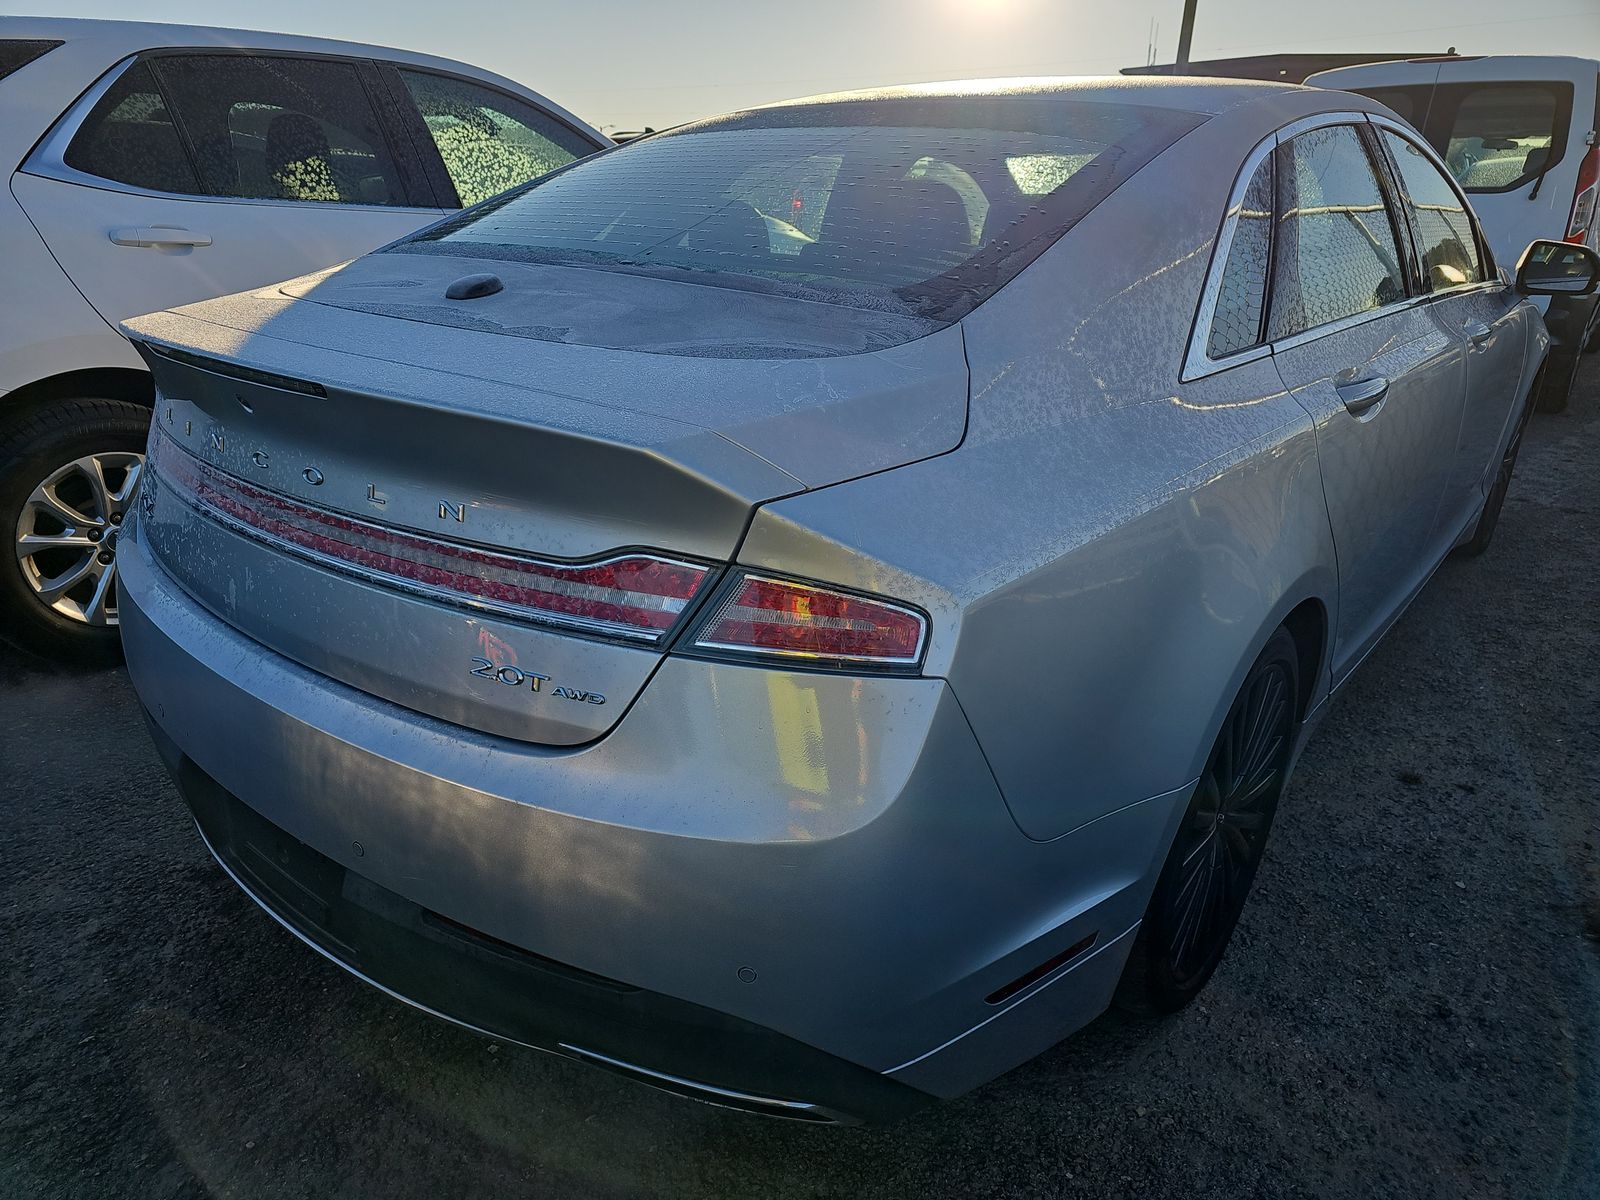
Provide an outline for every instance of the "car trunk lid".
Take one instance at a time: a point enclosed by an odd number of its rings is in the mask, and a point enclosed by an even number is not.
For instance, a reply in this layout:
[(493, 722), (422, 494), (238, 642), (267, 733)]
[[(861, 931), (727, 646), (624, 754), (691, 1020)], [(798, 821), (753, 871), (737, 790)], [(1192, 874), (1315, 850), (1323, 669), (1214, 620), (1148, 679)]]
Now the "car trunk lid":
[[(722, 296), (679, 295), (681, 346), (717, 344), (717, 355), (605, 347), (436, 322), (379, 308), (418, 284), (360, 275), (341, 284), (362, 306), (311, 301), (271, 288), (133, 320), (126, 330), (145, 347), (159, 386), (157, 453), (142, 531), (166, 569), (211, 610), (250, 636), (313, 669), (385, 699), (476, 730), (553, 746), (575, 746), (605, 734), (646, 682), (676, 629), (733, 557), (753, 509), (764, 501), (953, 449), (964, 430), (967, 380), (958, 327), (861, 353), (861, 332), (815, 305), (789, 301), (791, 320), (811, 327), (789, 339), (790, 357), (731, 357), (742, 327)], [(646, 640), (540, 618), (501, 603), (500, 582), (522, 571), (575, 570), (645, 556), (703, 572), (667, 627)], [(629, 321), (627, 302), (662, 335), (661, 290), (722, 291), (637, 278), (607, 294), (615, 322)], [(746, 342), (767, 349), (782, 303), (752, 304)], [(335, 538), (332, 556), (311, 550), (304, 527)], [(590, 576), (561, 584), (594, 595)], [(565, 301), (546, 287), (549, 314)]]

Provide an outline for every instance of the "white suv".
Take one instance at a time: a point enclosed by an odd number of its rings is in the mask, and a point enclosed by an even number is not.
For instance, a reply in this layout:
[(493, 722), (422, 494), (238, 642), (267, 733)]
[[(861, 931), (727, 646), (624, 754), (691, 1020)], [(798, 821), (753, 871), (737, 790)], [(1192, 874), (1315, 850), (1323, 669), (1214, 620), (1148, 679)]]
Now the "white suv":
[(153, 391), (141, 359), (114, 328), (124, 318), (275, 282), (355, 257), (439, 218), (611, 144), (597, 130), (512, 81), (449, 60), (371, 46), (253, 32), (157, 24), (0, 17), (0, 156), (10, 182), (0, 198), (0, 536), (15, 538), (15, 554), (0, 550), (0, 635), (37, 652), (82, 661), (106, 661), (117, 653), (115, 561), (118, 527), (138, 480)]
[[(1564, 240), (1600, 250), (1600, 144), (1600, 61), (1568, 56), (1483, 56), (1448, 56), (1376, 63), (1326, 71), (1308, 77), (1307, 84), (1360, 93), (1385, 104), (1423, 133), (1466, 193), (1499, 262), (1512, 266), (1532, 240)], [(1569, 313), (1551, 314), (1552, 332), (1559, 340), (1552, 353), (1541, 406), (1551, 410), (1566, 407), (1579, 348), (1600, 349), (1600, 306), (1584, 305), (1573, 310), (1587, 316), (1587, 327), (1569, 332), (1561, 327)]]

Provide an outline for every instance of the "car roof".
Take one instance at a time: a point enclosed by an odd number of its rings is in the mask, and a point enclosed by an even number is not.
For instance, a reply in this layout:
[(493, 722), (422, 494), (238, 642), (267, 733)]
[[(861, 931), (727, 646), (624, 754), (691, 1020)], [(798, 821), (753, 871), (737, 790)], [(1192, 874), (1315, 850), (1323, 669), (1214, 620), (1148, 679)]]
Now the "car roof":
[(130, 51), (175, 46), (234, 46), (267, 49), (286, 49), (355, 56), (431, 58), (438, 62), (451, 61), (390, 47), (342, 40), (228, 27), (158, 22), (27, 16), (0, 16), (0, 36), (68, 41), (93, 40), (126, 44)]
[(757, 107), (754, 111), (791, 106), (925, 98), (978, 98), (1053, 95), (1085, 102), (1109, 102), (1162, 107), (1209, 115), (1277, 93), (1315, 90), (1288, 83), (1226, 78), (1109, 75), (968, 79), (892, 86), (808, 96)]
[(98, 46), (107, 65), (137, 52), (166, 48), (231, 48), (271, 50), (389, 60), (459, 74), (465, 73), (511, 90), (536, 97), (545, 107), (605, 144), (606, 139), (587, 122), (546, 97), (539, 89), (465, 62), (393, 47), (325, 38), (213, 26), (153, 22), (30, 16), (0, 16), (0, 39), (38, 39)]

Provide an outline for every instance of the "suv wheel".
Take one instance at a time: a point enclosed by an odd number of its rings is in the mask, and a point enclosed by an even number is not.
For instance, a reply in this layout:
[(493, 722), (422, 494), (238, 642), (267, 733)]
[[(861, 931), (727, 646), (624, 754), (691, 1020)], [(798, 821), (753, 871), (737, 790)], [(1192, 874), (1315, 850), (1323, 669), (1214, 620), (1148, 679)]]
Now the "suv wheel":
[(0, 430), (0, 529), (12, 537), (12, 553), (0, 552), (0, 635), (26, 650), (63, 661), (100, 665), (117, 661), (121, 651), (117, 620), (117, 545), (125, 515), (130, 512), (142, 472), (149, 411), (131, 402), (103, 399), (75, 399), (36, 410)]

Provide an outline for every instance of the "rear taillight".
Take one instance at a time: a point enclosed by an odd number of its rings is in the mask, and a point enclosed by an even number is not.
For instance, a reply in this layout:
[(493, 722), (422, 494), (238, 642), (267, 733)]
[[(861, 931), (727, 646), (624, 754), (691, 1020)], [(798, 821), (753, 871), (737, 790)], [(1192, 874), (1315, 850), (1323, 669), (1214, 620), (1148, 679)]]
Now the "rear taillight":
[(735, 577), (693, 639), (694, 649), (717, 654), (897, 668), (914, 667), (920, 660), (928, 628), (925, 616), (909, 608), (868, 597), (801, 582), (748, 574)]
[(1580, 164), (1574, 199), (1568, 223), (1567, 241), (1580, 244), (1586, 243), (1591, 222), (1594, 216), (1597, 197), (1600, 193), (1600, 145), (1591, 145)]
[(435, 599), (544, 623), (654, 643), (676, 624), (710, 573), (705, 566), (642, 552), (621, 552), (598, 562), (561, 563), (487, 550), (417, 535), (340, 515), (258, 487), (196, 460), (158, 433), (152, 448), (157, 474), (197, 510), (238, 531), (332, 569)]

